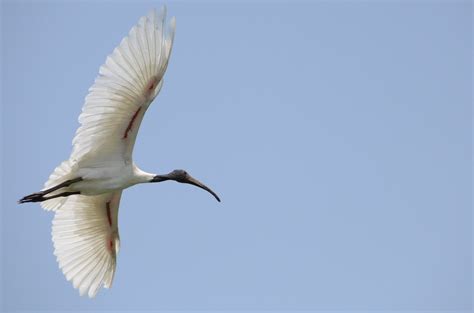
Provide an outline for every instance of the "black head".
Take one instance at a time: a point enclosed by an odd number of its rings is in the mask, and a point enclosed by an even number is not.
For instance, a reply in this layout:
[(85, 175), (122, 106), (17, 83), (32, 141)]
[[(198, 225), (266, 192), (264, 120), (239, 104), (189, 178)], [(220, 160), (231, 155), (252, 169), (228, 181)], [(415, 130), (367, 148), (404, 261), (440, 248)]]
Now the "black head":
[(190, 176), (185, 170), (179, 169), (174, 170), (166, 175), (170, 178), (169, 179), (177, 181), (178, 182), (184, 183), (188, 182), (186, 181)]
[(208, 187), (190, 175), (184, 170), (180, 169), (177, 169), (165, 175), (157, 175), (150, 181), (153, 182), (159, 182), (169, 180), (173, 180), (182, 183), (191, 184), (207, 191), (213, 195), (216, 199), (216, 200), (220, 202), (220, 198)]

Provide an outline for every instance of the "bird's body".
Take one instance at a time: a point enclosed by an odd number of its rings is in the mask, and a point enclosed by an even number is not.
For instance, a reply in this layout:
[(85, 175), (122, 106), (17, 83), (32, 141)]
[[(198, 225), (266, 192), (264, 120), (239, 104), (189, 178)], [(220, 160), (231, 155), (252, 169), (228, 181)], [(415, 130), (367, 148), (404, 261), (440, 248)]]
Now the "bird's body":
[(86, 293), (93, 298), (102, 286), (107, 288), (111, 286), (115, 271), (117, 253), (120, 245), (118, 227), (118, 211), (122, 190), (136, 184), (171, 180), (191, 184), (206, 190), (212, 194), (220, 201), (214, 192), (182, 170), (176, 170), (164, 175), (151, 174), (141, 170), (134, 163), (132, 157), (133, 148), (141, 122), (146, 111), (161, 89), (165, 72), (167, 68), (174, 37), (175, 23), (174, 17), (168, 27), (165, 21), (166, 11), (164, 7), (158, 15), (154, 10), (146, 17), (142, 17), (139, 22), (106, 60), (87, 96), (79, 119), (80, 125), (73, 140), (73, 150), (69, 159), (61, 163), (51, 174), (42, 191), (23, 197), (19, 202), (40, 202), (44, 209), (55, 212), (52, 233), (56, 256), (60, 267), (68, 280), (72, 280), (74, 287), (79, 288), (81, 295)]
[[(81, 195), (95, 195), (125, 189), (136, 184), (149, 182), (155, 175), (142, 171), (134, 164), (124, 164), (126, 165), (111, 167), (102, 167), (98, 170), (93, 168), (82, 168), (75, 173), (74, 176), (84, 178), (80, 181), (72, 184), (67, 188), (71, 191), (77, 191), (81, 192)], [(98, 174), (100, 171), (100, 177)]]

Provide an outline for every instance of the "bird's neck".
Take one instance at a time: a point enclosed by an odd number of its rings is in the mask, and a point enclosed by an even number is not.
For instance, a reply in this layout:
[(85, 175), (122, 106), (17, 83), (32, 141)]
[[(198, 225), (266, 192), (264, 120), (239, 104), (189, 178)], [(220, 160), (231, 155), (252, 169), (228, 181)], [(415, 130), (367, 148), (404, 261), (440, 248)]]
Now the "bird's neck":
[(156, 175), (156, 174), (149, 173), (142, 170), (136, 166), (134, 165), (133, 169), (134, 175), (133, 175), (136, 181), (135, 183), (137, 184), (142, 183), (146, 183), (151, 181)]

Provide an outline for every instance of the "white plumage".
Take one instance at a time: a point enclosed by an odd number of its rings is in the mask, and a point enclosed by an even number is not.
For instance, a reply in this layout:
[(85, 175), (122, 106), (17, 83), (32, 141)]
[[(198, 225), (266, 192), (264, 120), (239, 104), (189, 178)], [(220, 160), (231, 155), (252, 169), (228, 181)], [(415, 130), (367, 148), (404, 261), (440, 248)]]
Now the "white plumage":
[(67, 279), (72, 281), (74, 288), (78, 288), (81, 295), (87, 293), (90, 297), (94, 297), (102, 286), (109, 289), (113, 280), (116, 264), (116, 257), (120, 245), (117, 221), (121, 191), (93, 196), (71, 196), (55, 214), (52, 229), (52, 238), (58, 263)]
[(52, 233), (56, 256), (60, 267), (68, 280), (72, 280), (74, 287), (79, 289), (81, 295), (86, 293), (93, 298), (101, 287), (110, 287), (114, 276), (119, 245), (119, 235), (117, 222), (118, 210), (122, 189), (139, 182), (149, 180), (155, 175), (142, 172), (132, 162), (132, 152), (140, 124), (147, 109), (160, 90), (172, 48), (175, 28), (175, 18), (167, 26), (165, 22), (166, 10), (164, 6), (159, 13), (153, 11), (147, 16), (140, 19), (100, 68), (99, 75), (90, 89), (79, 117), (80, 125), (73, 140), (73, 150), (70, 158), (59, 165), (51, 175), (45, 185), (44, 190), (76, 177), (82, 177), (83, 181), (49, 194), (54, 195), (61, 192), (79, 190), (83, 194), (55, 198), (40, 203), (47, 210), (56, 211), (53, 222)]
[[(132, 153), (137, 134), (145, 112), (162, 87), (164, 74), (168, 64), (174, 37), (175, 21), (173, 16), (167, 30), (166, 19), (166, 7), (163, 7), (159, 14), (154, 10), (147, 16), (140, 19), (138, 24), (132, 28), (128, 36), (123, 39), (120, 44), (106, 60), (105, 64), (100, 67), (99, 75), (90, 89), (79, 117), (80, 125), (73, 140), (73, 150), (70, 157), (55, 169), (45, 184), (46, 189), (72, 178), (95, 179), (95, 185), (88, 183), (79, 183), (68, 188), (73, 191), (73, 186), (83, 194), (98, 194), (115, 190), (125, 185), (123, 181), (128, 181), (133, 172), (140, 172), (132, 162)], [(54, 211), (63, 205), (67, 198), (56, 198), (41, 203), (44, 209)], [(54, 195), (64, 191), (57, 190), (49, 195)], [(131, 181), (129, 186), (137, 182)]]
[(163, 77), (167, 68), (173, 43), (175, 27), (174, 18), (166, 25), (166, 10), (164, 6), (158, 15), (154, 10), (147, 16), (140, 19), (100, 68), (99, 75), (90, 89), (79, 117), (80, 125), (73, 140), (73, 148), (70, 158), (59, 165), (50, 176), (42, 191), (23, 197), (19, 202), (41, 202), (44, 209), (55, 212), (52, 230), (52, 237), (59, 266), (68, 280), (72, 281), (74, 287), (79, 289), (81, 295), (86, 294), (93, 298), (102, 286), (107, 288), (111, 286), (115, 272), (117, 255), (120, 244), (118, 226), (118, 211), (122, 190), (135, 184), (170, 180), (194, 185), (208, 191), (219, 201), (219, 197), (209, 188), (191, 176), (185, 170), (175, 170), (167, 174), (159, 175), (142, 171), (132, 161), (133, 148), (140, 125), (146, 110), (159, 92), (163, 84)]

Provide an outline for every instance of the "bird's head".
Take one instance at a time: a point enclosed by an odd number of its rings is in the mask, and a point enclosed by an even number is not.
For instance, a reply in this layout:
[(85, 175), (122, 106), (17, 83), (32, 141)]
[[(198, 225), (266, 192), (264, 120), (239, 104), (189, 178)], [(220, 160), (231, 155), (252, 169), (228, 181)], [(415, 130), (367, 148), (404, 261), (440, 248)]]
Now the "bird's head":
[(220, 202), (220, 199), (214, 191), (213, 191), (208, 187), (190, 175), (184, 170), (180, 169), (176, 169), (169, 173), (164, 175), (157, 175), (149, 182), (159, 182), (169, 180), (173, 180), (177, 182), (182, 183), (190, 184), (205, 190), (212, 194), (216, 199), (216, 200)]
[(167, 174), (170, 179), (174, 180), (181, 183), (185, 183), (188, 181), (186, 181), (189, 177), (193, 178), (184, 170), (180, 169), (175, 169), (177, 170), (174, 170), (168, 174)]

